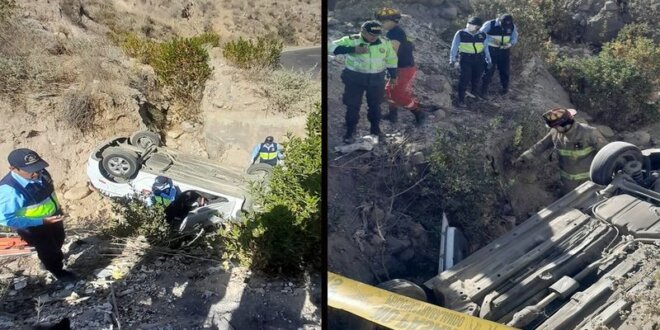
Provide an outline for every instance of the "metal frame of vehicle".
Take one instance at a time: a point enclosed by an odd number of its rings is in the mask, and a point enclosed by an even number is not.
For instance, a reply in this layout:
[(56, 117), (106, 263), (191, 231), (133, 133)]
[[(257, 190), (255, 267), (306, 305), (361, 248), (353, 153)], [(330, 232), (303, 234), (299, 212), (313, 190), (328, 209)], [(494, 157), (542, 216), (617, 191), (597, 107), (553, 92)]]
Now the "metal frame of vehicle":
[[(649, 253), (660, 253), (660, 193), (651, 189), (650, 180), (660, 181), (652, 172), (660, 174), (660, 149), (640, 151), (635, 147), (621, 142), (616, 142), (600, 151), (592, 164), (591, 177), (607, 187), (588, 181), (539, 212), (511, 231), (426, 282), (425, 286), (434, 293), (441, 306), (518, 328), (531, 329), (593, 329), (603, 326), (622, 330), (628, 326), (618, 315), (623, 308), (634, 308), (633, 303), (625, 299), (626, 294), (644, 289), (644, 283), (629, 288), (617, 287), (612, 283), (624, 277), (652, 278), (659, 260), (648, 260)], [(602, 173), (603, 168), (609, 172), (609, 176)]]
[[(118, 137), (106, 141), (93, 150), (90, 154), (87, 166), (87, 174), (91, 184), (103, 194), (112, 197), (125, 197), (137, 194), (142, 195), (150, 194), (152, 185), (156, 177), (160, 175), (171, 178), (174, 184), (179, 187), (181, 191), (192, 190), (198, 191), (227, 199), (227, 201), (213, 205), (207, 205), (199, 210), (193, 210), (193, 214), (212, 211), (216, 212), (224, 219), (234, 220), (238, 218), (245, 203), (247, 194), (243, 188), (247, 182), (241, 174), (234, 170), (200, 158), (184, 154), (172, 149), (154, 146), (152, 150), (144, 151), (139, 147), (131, 146), (127, 137)], [(111, 147), (119, 147), (139, 153), (139, 168), (135, 175), (125, 180), (119, 180), (111, 178), (104, 169), (102, 165), (103, 152)]]

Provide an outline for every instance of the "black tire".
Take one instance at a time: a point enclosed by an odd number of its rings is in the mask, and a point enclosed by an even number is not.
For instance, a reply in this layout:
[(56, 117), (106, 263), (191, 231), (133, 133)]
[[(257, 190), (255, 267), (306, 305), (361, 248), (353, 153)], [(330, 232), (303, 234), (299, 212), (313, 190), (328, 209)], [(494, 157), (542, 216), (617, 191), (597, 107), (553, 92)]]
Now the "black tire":
[(599, 151), (594, 158), (591, 164), (590, 171), (590, 177), (593, 182), (600, 185), (606, 185), (610, 184), (615, 174), (622, 169), (627, 162), (635, 160), (643, 163), (644, 158), (640, 150), (637, 146), (626, 142), (617, 141), (608, 144)]
[(103, 151), (102, 156), (102, 164), (103, 168), (110, 176), (123, 179), (127, 179), (132, 177), (137, 173), (139, 166), (139, 157), (135, 152), (117, 147), (110, 147)]
[(252, 165), (246, 170), (247, 174), (252, 175), (264, 174), (268, 176), (272, 173), (273, 169), (273, 166), (263, 163), (257, 163)]
[(425, 302), (427, 302), (427, 298), (426, 293), (423, 289), (414, 283), (410, 281), (401, 279), (394, 279), (378, 284), (377, 287), (379, 288), (402, 295), (407, 297)]
[(146, 150), (150, 144), (152, 144), (158, 147), (162, 146), (161, 137), (156, 133), (148, 131), (140, 131), (133, 134), (130, 138), (130, 144), (143, 149)]

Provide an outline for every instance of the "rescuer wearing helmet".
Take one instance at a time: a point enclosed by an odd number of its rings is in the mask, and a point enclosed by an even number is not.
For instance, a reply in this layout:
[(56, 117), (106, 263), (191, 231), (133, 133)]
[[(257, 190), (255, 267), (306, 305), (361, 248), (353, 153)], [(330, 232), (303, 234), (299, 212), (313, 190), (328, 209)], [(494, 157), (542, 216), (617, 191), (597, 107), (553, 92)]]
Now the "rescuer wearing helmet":
[(387, 31), (386, 38), (390, 40), (398, 58), (397, 71), (397, 79), (395, 85), (388, 83), (385, 88), (386, 98), (389, 104), (389, 113), (383, 118), (394, 123), (398, 121), (398, 108), (402, 107), (406, 110), (410, 111), (415, 117), (415, 123), (418, 127), (424, 123), (426, 116), (426, 111), (435, 111), (438, 107), (421, 106), (415, 97), (412, 90), (412, 85), (416, 74), (416, 70), (413, 53), (414, 49), (414, 45), (408, 37), (406, 33), (401, 27), (399, 23), (402, 16), (398, 10), (386, 7), (376, 11), (375, 18), (382, 23), (383, 29)]
[(589, 179), (589, 171), (591, 163), (598, 150), (606, 145), (607, 141), (597, 129), (586, 124), (575, 122), (576, 109), (554, 108), (543, 114), (543, 118), (547, 126), (551, 128), (548, 134), (514, 161), (514, 166), (523, 163), (537, 157), (550, 148), (554, 148), (558, 156), (560, 178), (562, 183), (562, 194), (569, 192), (585, 181)]

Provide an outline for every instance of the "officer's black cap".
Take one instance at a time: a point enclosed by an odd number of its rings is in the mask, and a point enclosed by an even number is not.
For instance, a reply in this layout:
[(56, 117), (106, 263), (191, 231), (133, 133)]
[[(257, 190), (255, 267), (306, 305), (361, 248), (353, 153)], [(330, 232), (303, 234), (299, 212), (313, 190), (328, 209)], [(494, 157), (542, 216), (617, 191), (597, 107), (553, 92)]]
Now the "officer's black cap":
[(9, 155), (8, 158), (9, 165), (29, 173), (34, 173), (43, 170), (50, 165), (40, 157), (35, 151), (25, 148), (14, 149)]
[(499, 20), (503, 27), (512, 27), (513, 25), (513, 19), (512, 15), (508, 14), (504, 14), (499, 17)]
[(477, 25), (478, 26), (482, 26), (483, 24), (483, 20), (479, 17), (470, 17), (468, 21), (469, 24)]
[(373, 35), (381, 35), (382, 31), (382, 26), (380, 22), (372, 20), (373, 21), (368, 21), (362, 24), (362, 29), (369, 33)]

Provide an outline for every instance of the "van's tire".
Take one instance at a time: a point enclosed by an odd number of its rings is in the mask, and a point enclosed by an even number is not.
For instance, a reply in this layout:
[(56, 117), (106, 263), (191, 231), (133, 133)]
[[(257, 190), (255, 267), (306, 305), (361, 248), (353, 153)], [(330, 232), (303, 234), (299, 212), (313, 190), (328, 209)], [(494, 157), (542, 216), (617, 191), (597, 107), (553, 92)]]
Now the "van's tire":
[(252, 175), (257, 175), (262, 173), (266, 174), (264, 175), (269, 177), (273, 170), (273, 166), (268, 164), (262, 163), (255, 163), (257, 164), (252, 164), (246, 171), (247, 174)]
[(635, 160), (643, 163), (644, 157), (638, 147), (632, 144), (625, 142), (617, 141), (608, 144), (599, 151), (594, 158), (591, 164), (590, 171), (590, 177), (593, 182), (600, 185), (606, 185), (610, 184), (615, 174), (622, 169), (627, 162)]
[(425, 302), (427, 302), (427, 296), (425, 291), (421, 287), (410, 281), (401, 279), (393, 279), (379, 284), (378, 283), (377, 287), (382, 289), (402, 295), (407, 297)]
[(145, 150), (148, 148), (149, 144), (152, 144), (158, 147), (162, 146), (161, 138), (158, 134), (150, 131), (140, 131), (135, 133), (131, 136), (129, 140), (131, 145), (141, 148)]
[(110, 176), (123, 179), (127, 179), (132, 177), (137, 173), (139, 166), (139, 156), (133, 151), (124, 149), (120, 147), (110, 147), (103, 151), (102, 156), (102, 164), (103, 168)]

